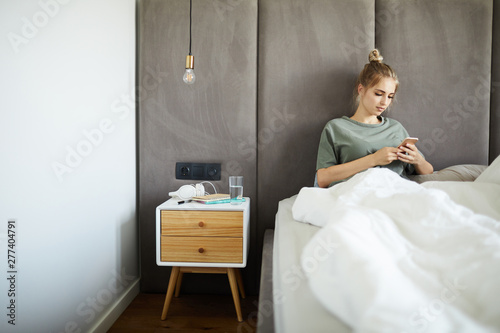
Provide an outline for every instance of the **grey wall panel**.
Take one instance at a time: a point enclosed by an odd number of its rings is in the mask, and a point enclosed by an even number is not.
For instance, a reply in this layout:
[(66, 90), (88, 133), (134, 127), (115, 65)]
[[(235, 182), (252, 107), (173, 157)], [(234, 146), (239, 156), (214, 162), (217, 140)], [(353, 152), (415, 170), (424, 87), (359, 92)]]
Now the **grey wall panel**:
[[(238, 143), (256, 141), (257, 30), (257, 0), (233, 1), (193, 0), (192, 51), (195, 58), (196, 82), (190, 86), (184, 84), (182, 80), (186, 56), (189, 50), (189, 0), (144, 0), (139, 3), (139, 97), (139, 218), (141, 229), (141, 240), (142, 290), (148, 292), (166, 292), (170, 268), (157, 266), (155, 262), (155, 207), (169, 198), (168, 193), (194, 181), (180, 181), (175, 179), (175, 162), (222, 162), (222, 180), (214, 182), (219, 192), (228, 193), (228, 175), (243, 175), (245, 179), (244, 195), (256, 199), (256, 161), (247, 157), (245, 148)], [(256, 200), (252, 200), (251, 211), (251, 238), (249, 264), (243, 273), (248, 293), (256, 293), (258, 282), (258, 272), (255, 253), (260, 252), (255, 245), (256, 221)], [(217, 291), (217, 284), (229, 293), (227, 279), (222, 276), (205, 276), (204, 280), (213, 279), (211, 288)], [(186, 280), (185, 288), (194, 292), (210, 292), (205, 284), (190, 283)], [(210, 186), (206, 186), (207, 190), (213, 192)]]
[[(188, 182), (175, 181), (174, 168), (176, 161), (221, 162), (224, 174), (221, 181), (215, 183), (219, 191), (227, 191), (227, 175), (235, 174), (245, 175), (245, 195), (252, 197), (251, 240), (250, 262), (243, 274), (249, 290), (257, 290), (262, 240), (265, 228), (273, 228), (278, 201), (298, 193), (301, 187), (313, 185), (317, 150), (321, 131), (328, 120), (353, 113), (352, 93), (357, 75), (367, 61), (368, 52), (377, 45), (388, 63), (398, 72), (401, 83), (396, 102), (386, 115), (401, 121), (411, 135), (420, 137), (419, 147), (437, 170), (453, 164), (472, 163), (485, 164), (500, 152), (500, 66), (495, 57), (491, 59), (493, 37), (493, 53), (498, 55), (500, 28), (492, 23), (493, 4), (487, 0), (396, 1), (384, 0), (243, 0), (193, 1), (193, 48), (197, 81), (192, 87), (182, 84), (185, 57), (188, 52), (189, 0), (140, 0), (139, 5), (139, 70), (138, 81), (139, 103), (139, 219), (141, 227), (142, 291), (165, 292), (170, 270), (155, 264), (154, 223), (155, 207), (168, 198), (169, 192)], [(207, 277), (216, 290), (227, 290), (226, 278)], [(192, 282), (191, 292), (207, 292), (206, 287), (196, 288)], [(500, 0), (495, 0), (495, 19), (499, 14)]]
[(488, 0), (459, 1), (453, 0), (398, 1), (390, 0), (376, 0), (376, 45), (381, 51), (385, 59), (398, 73), (401, 84), (396, 101), (388, 115), (401, 121), (411, 135), (420, 138), (419, 148), (437, 170), (451, 165), (467, 163), (487, 164), (488, 159), (491, 51), (492, 25), (492, 2)]
[(309, 1), (287, 0), (260, 0), (259, 5), (258, 135), (257, 147), (258, 155), (258, 211), (259, 241), (265, 228), (273, 228), (277, 205), (280, 200), (298, 193), (301, 187), (313, 185), (317, 152), (321, 132), (328, 119), (353, 114), (352, 93), (357, 76), (367, 60), (369, 51), (374, 47), (374, 1), (333, 1), (317, 0)]
[(489, 159), (491, 163), (496, 157), (500, 155), (500, 0), (494, 0), (493, 19), (493, 39), (492, 62), (492, 87), (490, 135), (490, 154)]

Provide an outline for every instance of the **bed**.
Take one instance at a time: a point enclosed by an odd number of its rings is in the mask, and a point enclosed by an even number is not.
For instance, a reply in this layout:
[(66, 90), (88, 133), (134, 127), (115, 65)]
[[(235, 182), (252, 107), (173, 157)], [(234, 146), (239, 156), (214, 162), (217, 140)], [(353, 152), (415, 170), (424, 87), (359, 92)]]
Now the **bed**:
[(371, 169), (359, 174), (348, 181), (328, 189), (304, 187), (295, 195), (279, 202), (274, 231), (266, 232), (263, 255), (258, 332), (269, 332), (496, 332), (500, 331), (499, 283), (500, 271), (500, 156), (489, 166), (454, 166), (433, 174), (408, 180), (382, 168)]
[[(446, 283), (458, 290), (466, 282), (453, 276), (437, 275), (436, 269), (446, 266), (438, 250), (436, 257), (442, 261), (427, 261), (417, 255), (419, 263), (431, 262), (438, 266), (422, 279), (429, 283), (426, 287), (408, 278), (398, 269), (396, 257), (408, 266), (419, 251), (398, 247), (399, 257), (385, 256), (392, 274), (378, 276), (376, 266), (350, 266), (354, 260), (340, 251), (348, 248), (344, 243), (350, 222), (339, 222), (346, 229), (338, 230), (328, 223), (320, 227), (314, 217), (327, 222), (329, 215), (321, 208), (339, 204), (335, 199), (311, 209), (322, 200), (321, 193), (312, 188), (320, 133), (329, 120), (352, 114), (352, 88), (371, 48), (377, 47), (398, 74), (401, 84), (396, 103), (386, 116), (400, 121), (411, 135), (420, 139), (417, 147), (439, 172), (427, 177), (415, 177), (407, 189), (441, 193), (462, 210), (480, 211), (482, 216), (498, 221), (492, 214), (498, 214), (498, 157), (500, 153), (500, 104), (499, 73), (500, 2), (483, 0), (459, 1), (449, 0), (398, 1), (392, 0), (304, 1), (274, 0), (259, 1), (258, 126), (256, 151), (258, 158), (256, 216), (258, 248), (262, 253), (257, 331), (262, 332), (349, 332), (353, 331), (442, 332), (469, 331), (500, 331), (497, 311), (481, 310), (487, 318), (481, 318), (475, 305), (469, 310), (464, 310), (477, 295), (469, 295), (472, 285), (452, 301)], [(374, 254), (395, 251), (377, 243), (386, 233), (379, 231), (358, 236), (378, 251), (366, 251), (363, 242), (350, 250), (365, 259)], [(316, 251), (323, 260), (315, 260), (313, 243), (326, 229), (344, 236)], [(488, 273), (496, 277), (480, 281), (490, 292), (475, 303), (484, 305), (487, 297), (500, 296), (491, 282), (499, 279), (500, 272)], [(416, 240), (398, 237), (399, 226), (389, 219), (394, 244), (414, 244)], [(351, 208), (346, 213), (378, 210), (362, 205), (353, 207), (348, 200), (344, 205)], [(397, 203), (408, 211), (418, 206), (412, 195), (406, 202)], [(366, 230), (372, 221), (364, 217), (366, 226), (353, 229)], [(393, 285), (383, 284), (399, 274)], [(418, 212), (430, 211), (421, 203)], [(390, 203), (405, 196), (384, 199)], [(396, 298), (389, 292), (393, 289), (400, 291)], [(376, 178), (371, 171), (362, 177)], [(456, 243), (451, 249), (465, 250)], [(472, 242), (461, 236), (463, 245)], [(463, 261), (464, 268), (476, 265)], [(432, 196), (423, 196), (433, 205)], [(287, 50), (276, 57), (276, 50)], [(302, 215), (296, 211), (301, 203)], [(480, 170), (478, 165), (491, 165)], [(308, 200), (307, 193), (317, 199)]]

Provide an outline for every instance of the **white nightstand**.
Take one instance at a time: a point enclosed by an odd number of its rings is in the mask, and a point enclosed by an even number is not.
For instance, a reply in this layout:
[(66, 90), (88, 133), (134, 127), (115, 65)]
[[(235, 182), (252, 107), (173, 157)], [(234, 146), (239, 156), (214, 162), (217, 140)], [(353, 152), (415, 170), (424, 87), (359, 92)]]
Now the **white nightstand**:
[(183, 273), (227, 273), (238, 318), (242, 322), (242, 317), (238, 289), (244, 299), (245, 295), (239, 268), (245, 267), (247, 262), (249, 238), (250, 198), (246, 197), (244, 203), (239, 205), (223, 204), (205, 204), (193, 202), (178, 204), (179, 200), (171, 199), (158, 206), (156, 210), (156, 258), (158, 266), (173, 266), (170, 278), (161, 319), (165, 320), (175, 288), (175, 295), (178, 296), (182, 280)]

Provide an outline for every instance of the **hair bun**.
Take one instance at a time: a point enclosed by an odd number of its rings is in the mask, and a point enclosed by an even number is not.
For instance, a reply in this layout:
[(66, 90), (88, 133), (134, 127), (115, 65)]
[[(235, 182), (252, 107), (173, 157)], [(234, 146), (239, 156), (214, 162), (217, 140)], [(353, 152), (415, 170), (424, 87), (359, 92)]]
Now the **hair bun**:
[(369, 61), (371, 62), (375, 62), (382, 63), (383, 58), (378, 50), (379, 49), (375, 49), (371, 51), (369, 55)]

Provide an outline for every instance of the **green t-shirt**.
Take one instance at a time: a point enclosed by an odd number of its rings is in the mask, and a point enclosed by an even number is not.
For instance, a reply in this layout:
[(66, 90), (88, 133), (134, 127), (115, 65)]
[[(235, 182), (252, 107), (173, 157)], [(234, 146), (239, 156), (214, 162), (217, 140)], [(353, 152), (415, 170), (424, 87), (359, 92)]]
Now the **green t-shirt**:
[[(409, 135), (404, 127), (396, 120), (379, 116), (381, 123), (377, 124), (369, 124), (361, 123), (344, 116), (344, 117), (331, 120), (325, 126), (322, 133), (319, 146), (316, 169), (326, 168), (331, 166), (349, 162), (371, 154), (384, 147), (396, 147)], [(389, 164), (381, 167), (385, 167), (404, 177), (415, 172), (413, 165), (396, 160)], [(334, 185), (342, 181), (332, 182), (329, 186)]]

